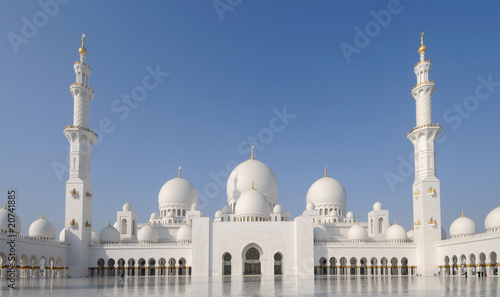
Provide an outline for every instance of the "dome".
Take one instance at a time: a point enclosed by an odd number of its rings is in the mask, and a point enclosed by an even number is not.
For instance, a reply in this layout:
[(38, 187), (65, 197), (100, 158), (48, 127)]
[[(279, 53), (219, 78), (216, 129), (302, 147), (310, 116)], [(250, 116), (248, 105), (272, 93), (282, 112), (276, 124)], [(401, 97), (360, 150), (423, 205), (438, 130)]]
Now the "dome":
[(250, 159), (238, 165), (231, 173), (228, 179), (227, 186), (227, 190), (228, 204), (238, 200), (240, 196), (244, 193), (251, 187), (251, 183), (254, 182), (258, 189), (267, 199), (270, 204), (277, 204), (278, 190), (278, 185), (276, 177), (272, 170), (264, 163), (254, 159)]
[(132, 211), (132, 207), (128, 202), (124, 204), (122, 208), (123, 210), (124, 211)]
[(374, 203), (373, 206), (373, 210), (381, 210), (383, 209), (382, 204), (378, 201)]
[(215, 218), (221, 218), (223, 214), (221, 210), (218, 210), (215, 214)]
[(286, 209), (283, 213), (283, 216), (287, 218), (291, 218), (289, 217), (291, 216), (289, 211), (287, 210)]
[(191, 207), (193, 203), (198, 203), (198, 194), (196, 190), (192, 184), (186, 180), (179, 177), (177, 177), (170, 180), (164, 184), (159, 193), (158, 199), (160, 207), (172, 205), (178, 206), (179, 204), (183, 205), (187, 208)]
[(175, 212), (172, 210), (171, 210), (167, 213), (167, 217), (171, 218), (175, 217)]
[(313, 203), (309, 202), (306, 204), (306, 210), (313, 210), (315, 209), (315, 205)]
[(183, 225), (177, 232), (176, 238), (177, 242), (191, 241), (192, 239), (192, 231), (191, 227), (187, 225)]
[(116, 243), (120, 241), (120, 235), (118, 230), (114, 227), (110, 225), (108, 225), (100, 231), (99, 236), (99, 241), (102, 243)]
[(282, 205), (277, 204), (273, 209), (273, 213), (277, 214), (278, 213), (282, 213), (283, 211), (282, 207), (280, 206)]
[(313, 183), (309, 189), (306, 196), (306, 202), (312, 202), (316, 207), (320, 207), (324, 205), (337, 205), (345, 208), (347, 199), (345, 190), (341, 183), (334, 179), (329, 177), (325, 176)]
[(198, 210), (198, 206), (196, 202), (193, 202), (190, 209), (192, 211), (197, 211)]
[(158, 233), (154, 227), (148, 224), (147, 224), (139, 230), (137, 237), (138, 241), (141, 242), (154, 242), (154, 243), (158, 242), (159, 237)]
[(314, 240), (317, 241), (326, 241), (328, 238), (328, 232), (326, 228), (322, 225), (318, 225), (313, 228)]
[(449, 229), (449, 235), (452, 237), (475, 234), (477, 231), (476, 225), (473, 220), (467, 217), (463, 216), (463, 213), (462, 216), (455, 220), (451, 225)]
[(59, 234), (59, 241), (65, 243), (66, 241), (66, 229), (62, 229), (60, 233)]
[(4, 208), (0, 209), (0, 232), (9, 232), (9, 214), (14, 215), (15, 228), (14, 231), (16, 233), (20, 233), (21, 231), (21, 221), (19, 217), (14, 213), (10, 212), (7, 208), (5, 202)]
[(346, 218), (350, 219), (354, 219), (355, 217), (354, 218), (354, 213), (351, 211), (350, 211), (346, 214)]
[(232, 212), (231, 207), (227, 204), (225, 204), (222, 209), (222, 213), (227, 214), (233, 213)]
[(236, 203), (235, 212), (236, 217), (246, 216), (251, 217), (256, 217), (254, 216), (263, 217), (269, 217), (270, 211), (268, 201), (264, 195), (255, 189), (251, 189), (242, 194)]
[(407, 234), (407, 238), (411, 240), (415, 239), (414, 238), (414, 230), (412, 229), (408, 231)]
[(99, 236), (95, 230), (94, 229), (93, 227), (92, 230), (91, 239), (92, 243), (99, 243)]
[(48, 220), (44, 218), (44, 215), (41, 216), (43, 217), (35, 221), (30, 225), (29, 230), (29, 236), (32, 237), (48, 239), (55, 239), (57, 235), (57, 232), (55, 226)]
[(500, 229), (500, 206), (491, 211), (486, 217), (484, 223), (486, 231), (497, 230), (495, 229)]
[(362, 226), (358, 224), (355, 224), (350, 228), (348, 232), (347, 239), (350, 241), (364, 241), (368, 240), (368, 235), (366, 229)]
[(389, 227), (386, 232), (386, 241), (406, 241), (407, 239), (407, 233), (405, 229), (400, 225), (396, 223), (395, 223)]
[(159, 219), (159, 217), (158, 213), (154, 212), (153, 212), (150, 217), (150, 220), (154, 220)]

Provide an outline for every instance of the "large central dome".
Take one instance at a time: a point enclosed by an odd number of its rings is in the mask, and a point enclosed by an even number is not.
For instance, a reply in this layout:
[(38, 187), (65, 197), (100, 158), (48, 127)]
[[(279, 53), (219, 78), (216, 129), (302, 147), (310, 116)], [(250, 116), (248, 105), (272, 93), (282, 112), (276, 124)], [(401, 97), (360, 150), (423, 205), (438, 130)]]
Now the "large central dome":
[(314, 204), (316, 208), (324, 206), (336, 206), (345, 209), (347, 197), (346, 196), (346, 192), (343, 186), (340, 182), (335, 179), (325, 176), (314, 183), (309, 189), (306, 196), (306, 203), (310, 202)]
[(228, 179), (227, 188), (228, 204), (232, 206), (237, 201), (240, 196), (250, 188), (253, 182), (258, 188), (259, 192), (265, 196), (272, 207), (277, 204), (278, 189), (278, 185), (276, 177), (272, 170), (264, 163), (254, 159), (250, 159), (240, 164), (233, 170)]
[(158, 201), (160, 208), (164, 207), (177, 206), (182, 205), (185, 209), (189, 209), (193, 203), (198, 204), (198, 194), (196, 190), (192, 184), (188, 181), (180, 177), (178, 177), (168, 181), (168, 182), (164, 184), (159, 193)]

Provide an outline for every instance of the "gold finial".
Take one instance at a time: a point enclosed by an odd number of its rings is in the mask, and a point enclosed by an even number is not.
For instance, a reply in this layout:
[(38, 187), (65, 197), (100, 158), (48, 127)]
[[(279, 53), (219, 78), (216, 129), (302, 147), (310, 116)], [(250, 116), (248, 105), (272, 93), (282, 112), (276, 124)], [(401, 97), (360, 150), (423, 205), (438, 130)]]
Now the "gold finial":
[(252, 180), (251, 187), (249, 190), (255, 190), (254, 186), (254, 182)]
[(254, 145), (252, 145), (251, 148), (251, 159), (254, 160)]
[(43, 212), (42, 215), (42, 219), (45, 219), (44, 214)]
[(397, 222), (395, 218), (395, 223), (393, 224), (397, 225)]
[(3, 210), (4, 209), (7, 209), (6, 205), (7, 203), (5, 201), (4, 206)]
[(358, 220), (356, 220), (355, 224), (358, 225)]
[(461, 217), (464, 217), (464, 213), (462, 209), (462, 212)]
[(327, 166), (325, 166), (324, 175), (324, 177), (327, 177)]
[(178, 178), (181, 178), (181, 166), (179, 166), (178, 169)]
[(419, 49), (418, 48), (418, 52), (419, 54), (423, 52), (424, 54), (426, 51), (426, 46), (424, 45), (423, 40), (424, 32), (421, 32), (421, 45)]
[(82, 45), (80, 49), (79, 48), (79, 53), (84, 55), (85, 56), (87, 55), (87, 51), (85, 47), (84, 48), (85, 34), (82, 34)]
[(109, 221), (109, 226), (111, 226), (111, 221)]
[(95, 232), (94, 227), (92, 227), (92, 232)]

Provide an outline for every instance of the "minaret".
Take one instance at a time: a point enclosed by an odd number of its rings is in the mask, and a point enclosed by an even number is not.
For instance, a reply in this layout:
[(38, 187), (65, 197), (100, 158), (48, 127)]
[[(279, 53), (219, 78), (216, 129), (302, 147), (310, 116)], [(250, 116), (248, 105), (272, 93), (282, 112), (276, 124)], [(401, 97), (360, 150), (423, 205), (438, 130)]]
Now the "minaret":
[(74, 110), (73, 125), (67, 126), (64, 130), (64, 134), (67, 138), (70, 144), (70, 159), (69, 178), (66, 184), (66, 195), (65, 220), (66, 238), (70, 245), (68, 256), (69, 275), (72, 277), (86, 277), (88, 273), (89, 244), (91, 243), (92, 217), (92, 196), (93, 190), (90, 178), (91, 148), (98, 138), (97, 134), (89, 128), (89, 105), (94, 96), (93, 90), (88, 85), (88, 80), (91, 73), (91, 67), (85, 63), (87, 52), (84, 46), (85, 36), (83, 33), (82, 38), (82, 45), (79, 50), (80, 56), (80, 61), (76, 61), (73, 66), (76, 76), (76, 82), (70, 85), (70, 91), (74, 99)]
[(415, 180), (413, 186), (413, 202), (414, 232), (414, 240), (417, 245), (417, 274), (430, 275), (436, 274), (438, 270), (436, 242), (441, 240), (440, 183), (439, 179), (436, 177), (435, 158), (435, 143), (441, 131), (440, 124), (432, 124), (432, 115), (431, 98), (435, 88), (435, 83), (429, 80), (429, 72), (431, 68), (431, 61), (425, 59), (426, 46), (423, 43), (423, 32), (421, 35), (421, 45), (417, 52), (420, 54), (420, 61), (414, 66), (414, 72), (417, 78), (417, 84), (412, 90), (412, 95), (416, 103), (416, 127), (406, 135), (414, 146), (415, 168)]

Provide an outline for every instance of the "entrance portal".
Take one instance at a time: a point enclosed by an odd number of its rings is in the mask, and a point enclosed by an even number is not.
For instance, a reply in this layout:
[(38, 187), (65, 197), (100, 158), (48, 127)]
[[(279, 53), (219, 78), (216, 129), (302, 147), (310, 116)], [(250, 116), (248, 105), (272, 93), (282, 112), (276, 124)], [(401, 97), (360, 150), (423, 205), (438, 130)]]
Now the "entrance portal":
[(245, 269), (244, 274), (247, 275), (260, 275), (261, 273), (261, 268), (260, 255), (259, 251), (255, 248), (251, 248), (246, 252), (245, 257)]

